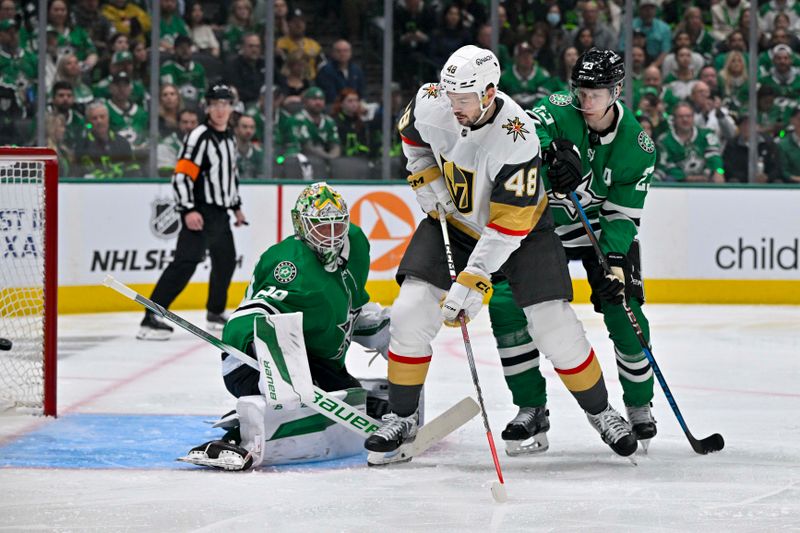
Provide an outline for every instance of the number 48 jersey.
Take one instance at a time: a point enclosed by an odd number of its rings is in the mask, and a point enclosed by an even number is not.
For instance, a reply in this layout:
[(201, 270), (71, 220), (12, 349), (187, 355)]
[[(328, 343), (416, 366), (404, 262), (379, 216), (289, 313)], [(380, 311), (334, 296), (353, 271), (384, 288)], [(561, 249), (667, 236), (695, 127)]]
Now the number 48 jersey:
[(467, 264), (477, 266), (486, 272), (496, 271), (532, 229), (552, 228), (553, 222), (547, 207), (547, 198), (539, 172), (541, 162), (539, 141), (531, 118), (507, 95), (497, 90), (495, 100), (496, 108), (488, 120), (480, 126), (464, 127), (455, 119), (449, 100), (436, 83), (423, 85), (397, 123), (411, 175), (440, 170), (458, 212), (448, 216), (448, 223), (480, 241)]
[[(355, 322), (361, 309), (370, 300), (365, 288), (370, 264), (368, 241), (360, 228), (351, 223), (339, 267), (333, 272), (327, 272), (312, 250), (293, 235), (270, 247), (259, 259), (243, 299), (223, 330), (223, 341), (244, 351), (253, 338), (253, 314), (273, 314), (303, 312), (303, 333), (308, 356), (331, 360), (344, 366), (344, 356), (351, 342)], [(234, 365), (241, 364), (229, 356), (224, 362)]]

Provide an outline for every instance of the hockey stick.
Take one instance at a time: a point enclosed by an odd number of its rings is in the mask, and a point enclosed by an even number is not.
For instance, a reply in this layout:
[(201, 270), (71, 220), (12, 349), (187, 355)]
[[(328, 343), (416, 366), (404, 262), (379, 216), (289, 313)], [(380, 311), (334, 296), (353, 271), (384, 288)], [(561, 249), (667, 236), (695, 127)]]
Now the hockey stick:
[[(117, 280), (113, 276), (107, 275), (102, 284), (130, 299), (142, 305), (154, 313), (212, 345), (218, 349), (229, 354), (260, 373), (261, 371), (256, 360), (184, 319), (143, 296)], [(337, 399), (314, 385), (314, 400), (303, 399), (311, 408), (331, 420), (344, 426), (365, 438), (378, 429), (380, 423), (345, 402)]]
[[(623, 308), (646, 357), (652, 368), (663, 391), (681, 427), (695, 452), (699, 454), (706, 454), (722, 450), (725, 444), (722, 436), (718, 432), (703, 439), (696, 439), (691, 433), (683, 417), (660, 369), (645, 339), (641, 326), (626, 300), (623, 298)], [(587, 216), (574, 191), (570, 191), (569, 195), (570, 199), (580, 215), (581, 222), (603, 269), (607, 275), (613, 275), (611, 269), (592, 229)]]
[[(507, 497), (504, 480), (489, 423), (485, 407), (470, 341), (463, 309), (458, 315), (461, 331), (470, 368), (472, 380), (476, 391), (481, 414), (493, 460), (499, 482), (494, 480), (491, 487), (492, 495), (497, 502), (507, 501)], [(437, 205), (449, 272), (452, 283), (456, 283), (457, 278), (446, 220), (446, 213), (442, 204)]]

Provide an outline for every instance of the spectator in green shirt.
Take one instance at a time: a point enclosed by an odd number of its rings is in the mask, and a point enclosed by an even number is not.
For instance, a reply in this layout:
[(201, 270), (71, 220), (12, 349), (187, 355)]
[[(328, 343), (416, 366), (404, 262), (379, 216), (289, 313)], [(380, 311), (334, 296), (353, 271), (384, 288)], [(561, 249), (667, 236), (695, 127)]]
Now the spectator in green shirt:
[(706, 182), (723, 183), (725, 179), (719, 142), (715, 134), (710, 130), (699, 128), (694, 124), (694, 111), (688, 103), (682, 102), (675, 106), (673, 113), (673, 128), (659, 137), (657, 143), (659, 157), (656, 168), (656, 175), (661, 179), (669, 181), (692, 182)]
[(188, 36), (178, 35), (174, 42), (174, 58), (165, 62), (160, 69), (160, 83), (171, 83), (177, 87), (186, 105), (197, 105), (203, 98), (207, 83), (205, 69), (201, 64), (192, 61), (192, 41)]
[(552, 79), (548, 71), (543, 68), (535, 61), (532, 48), (529, 43), (523, 41), (515, 47), (514, 56), (514, 62), (511, 68), (505, 70), (500, 77), (499, 85), (506, 94), (510, 95), (512, 99), (524, 108), (530, 108), (534, 102), (539, 100), (557, 88), (552, 85)]
[(57, 46), (60, 54), (67, 50), (72, 51), (79, 59), (82, 72), (89, 72), (96, 65), (98, 58), (96, 47), (90, 38), (86, 28), (71, 25), (68, 6), (65, 0), (51, 0), (48, 7), (48, 26), (52, 26), (57, 35)]
[(160, 24), (160, 39), (159, 48), (161, 52), (169, 53), (173, 51), (175, 41), (178, 36), (189, 36), (189, 30), (184, 20), (177, 14), (177, 0), (160, 0), (161, 17)]
[(790, 120), (791, 128), (784, 137), (779, 140), (778, 145), (778, 152), (781, 165), (782, 177), (783, 181), (793, 183), (800, 183), (800, 108), (797, 108), (792, 112)]
[(252, 116), (244, 115), (240, 115), (237, 120), (233, 130), (237, 146), (237, 165), (240, 179), (246, 180), (259, 179), (264, 177), (263, 169), (264, 167), (264, 151), (253, 141), (256, 125), (255, 121)]

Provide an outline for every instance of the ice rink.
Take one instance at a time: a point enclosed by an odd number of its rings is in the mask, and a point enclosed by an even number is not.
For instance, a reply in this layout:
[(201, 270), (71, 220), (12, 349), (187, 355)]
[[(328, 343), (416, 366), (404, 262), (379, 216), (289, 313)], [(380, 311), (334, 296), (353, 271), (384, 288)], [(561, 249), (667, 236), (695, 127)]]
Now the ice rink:
[[(538, 456), (518, 458), (500, 457), (507, 483), (508, 503), (494, 504), (488, 487), (495, 475), (480, 416), (408, 465), (368, 469), (363, 455), (344, 460), (239, 473), (211, 471), (173, 461), (193, 446), (222, 434), (205, 423), (235, 406), (221, 382), (218, 353), (198, 339), (180, 331), (168, 342), (145, 342), (134, 339), (141, 314), (70, 315), (59, 318), (59, 418), (55, 420), (8, 414), (0, 416), (0, 530), (109, 531), (362, 531), (453, 531), (704, 531), (800, 531), (800, 307), (769, 307), (646, 305), (653, 333), (653, 351), (692, 432), (698, 439), (719, 431), (727, 443), (721, 453), (701, 457), (692, 451), (657, 383), (654, 409), (659, 431), (647, 455), (638, 454), (638, 467), (612, 453), (591, 427), (548, 363), (543, 362), (551, 411), (550, 451)], [(459, 331), (443, 330), (436, 342), (426, 388), (426, 417), (431, 418), (465, 395), (475, 396)], [(500, 431), (514, 414), (485, 312), (469, 326), (490, 421), (500, 450)], [(612, 349), (601, 320), (588, 306), (576, 306), (603, 367), (613, 406), (623, 409)], [(380, 358), (369, 368), (367, 356), (355, 345), (348, 356), (350, 372), (359, 377), (385, 376), (385, 362)], [(200, 325), (201, 312), (177, 312)]]

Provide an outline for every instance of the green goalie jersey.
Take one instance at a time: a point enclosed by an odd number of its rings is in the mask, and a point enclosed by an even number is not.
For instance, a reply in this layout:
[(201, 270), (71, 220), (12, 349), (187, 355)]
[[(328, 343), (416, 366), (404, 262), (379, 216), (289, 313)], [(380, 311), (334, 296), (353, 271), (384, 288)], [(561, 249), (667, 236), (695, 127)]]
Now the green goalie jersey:
[[(541, 101), (531, 112), (543, 151), (547, 150), (552, 140), (562, 138), (573, 142), (581, 152), (584, 179), (575, 191), (597, 235), (603, 252), (617, 252), (625, 254), (638, 231), (641, 214), (656, 162), (655, 145), (650, 137), (643, 131), (630, 110), (617, 101), (615, 105), (618, 115), (616, 122), (604, 135), (591, 134), (595, 142), (590, 141), (590, 132), (581, 113), (572, 106), (572, 96), (567, 92), (558, 92)], [(544, 165), (544, 179), (558, 233), (565, 247), (590, 246), (590, 242), (580, 222), (579, 215), (568, 198), (556, 198), (552, 192), (546, 175), (547, 165)]]
[(223, 341), (244, 351), (253, 338), (253, 314), (303, 313), (303, 332), (308, 356), (325, 359), (344, 365), (344, 357), (352, 339), (355, 321), (361, 308), (370, 300), (365, 288), (370, 264), (368, 241), (360, 228), (351, 222), (347, 240), (342, 253), (345, 263), (333, 272), (327, 272), (312, 250), (300, 240), (292, 236), (269, 248), (259, 260), (241, 303), (224, 328)]

